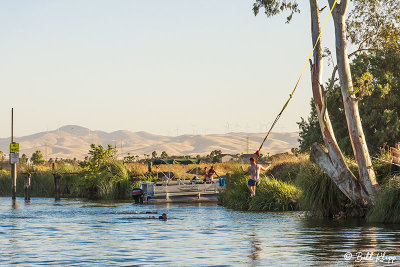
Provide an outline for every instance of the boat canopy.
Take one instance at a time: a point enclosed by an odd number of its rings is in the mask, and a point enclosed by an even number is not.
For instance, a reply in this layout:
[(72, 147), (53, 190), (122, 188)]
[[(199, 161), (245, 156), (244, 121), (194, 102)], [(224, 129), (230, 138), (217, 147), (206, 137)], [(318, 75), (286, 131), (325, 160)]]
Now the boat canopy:
[(201, 160), (197, 159), (193, 159), (179, 158), (173, 158), (171, 159), (155, 159), (151, 162), (155, 165), (169, 164), (167, 165), (174, 164), (186, 165), (193, 164), (199, 164)]

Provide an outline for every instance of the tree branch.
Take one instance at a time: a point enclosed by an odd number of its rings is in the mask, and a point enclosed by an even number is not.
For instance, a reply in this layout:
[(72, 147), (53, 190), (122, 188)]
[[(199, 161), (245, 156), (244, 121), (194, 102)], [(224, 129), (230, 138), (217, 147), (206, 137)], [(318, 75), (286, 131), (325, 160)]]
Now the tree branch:
[(377, 51), (377, 49), (367, 48), (362, 48), (363, 44), (375, 36), (379, 34), (379, 32), (375, 32), (377, 33), (370, 35), (372, 36), (369, 36), (360, 43), (358, 49), (348, 55), (349, 58), (358, 53), (358, 52), (365, 51)]
[(339, 5), (340, 9), (340, 12), (342, 16), (344, 16), (346, 12), (349, 5), (349, 0), (341, 0)]
[(358, 49), (347, 56), (349, 57), (349, 58), (360, 52), (365, 51), (379, 51), (379, 49), (374, 49), (370, 48), (372, 49), (365, 48), (361, 48), (363, 49)]
[(325, 121), (324, 117), (327, 107), (327, 99), (334, 86), (334, 85), (338, 79), (336, 78), (335, 78), (338, 68), (336, 64), (332, 72), (330, 83), (327, 90), (325, 90), (322, 84), (320, 84), (321, 90), (322, 88), (323, 95), (321, 111), (321, 116), (325, 123)]

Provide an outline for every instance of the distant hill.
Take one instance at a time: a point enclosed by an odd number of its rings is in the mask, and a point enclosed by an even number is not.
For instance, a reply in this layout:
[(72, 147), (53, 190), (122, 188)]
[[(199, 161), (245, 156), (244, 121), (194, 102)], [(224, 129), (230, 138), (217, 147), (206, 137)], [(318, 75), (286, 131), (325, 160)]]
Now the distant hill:
[[(145, 132), (133, 132), (122, 130), (109, 133), (101, 131), (93, 131), (84, 127), (73, 125), (67, 125), (53, 131), (43, 132), (27, 136), (13, 138), (20, 144), (20, 154), (25, 154), (29, 156), (36, 150), (41, 150), (43, 154), (49, 158), (71, 158), (83, 159), (87, 154), (91, 143), (105, 145), (111, 144), (117, 146), (119, 157), (129, 154), (142, 156), (156, 150), (159, 155), (165, 150), (169, 155), (204, 155), (209, 153), (214, 150), (220, 150), (224, 153), (231, 154), (246, 153), (249, 146), (249, 153), (256, 152), (266, 133), (237, 133), (194, 135), (167, 136), (157, 135)], [(273, 154), (288, 151), (294, 147), (298, 147), (298, 133), (294, 132), (289, 132), (285, 133), (271, 133), (266, 143), (263, 148), (262, 153), (268, 153)], [(8, 154), (10, 138), (0, 138), (0, 150)]]

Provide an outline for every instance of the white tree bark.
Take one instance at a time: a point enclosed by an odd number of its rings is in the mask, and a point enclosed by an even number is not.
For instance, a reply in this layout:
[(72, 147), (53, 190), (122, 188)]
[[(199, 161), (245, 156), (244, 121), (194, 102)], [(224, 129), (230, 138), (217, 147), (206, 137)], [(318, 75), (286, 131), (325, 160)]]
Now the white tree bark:
[[(347, 49), (345, 15), (348, 8), (349, 0), (341, 0), (333, 10), (332, 15), (334, 21), (336, 44), (336, 56), (341, 87), (347, 124), (355, 158), (359, 169), (359, 180), (365, 187), (370, 197), (373, 198), (377, 185), (375, 173), (373, 169), (368, 149), (362, 127), (361, 120), (359, 113), (357, 100), (350, 92), (353, 88), (351, 73)], [(334, 4), (334, 0), (328, 0), (331, 8)]]
[[(321, 87), (320, 81), (322, 80), (322, 46), (320, 41), (317, 45), (314, 51), (314, 61), (312, 65), (312, 83), (313, 97), (324, 142), (329, 152), (325, 153), (322, 148), (315, 144), (312, 149), (310, 157), (312, 161), (325, 171), (343, 193), (350, 199), (356, 203), (363, 206), (367, 204), (369, 199), (369, 195), (368, 192), (360, 181), (352, 174), (347, 165), (335, 138), (334, 134), (328, 113), (325, 109), (324, 100), (324, 93)], [(310, 4), (312, 28), (312, 41), (314, 46), (320, 33), (320, 13), (317, 0), (310, 0)]]

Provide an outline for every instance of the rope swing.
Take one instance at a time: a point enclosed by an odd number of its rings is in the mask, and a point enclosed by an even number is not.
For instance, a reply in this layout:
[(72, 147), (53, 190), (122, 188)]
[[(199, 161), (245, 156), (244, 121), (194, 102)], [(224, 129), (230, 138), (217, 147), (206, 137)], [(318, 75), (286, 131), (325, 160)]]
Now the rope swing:
[(281, 116), (283, 112), (286, 108), (292, 98), (294, 93), (297, 88), (300, 81), (310, 60), (312, 55), (313, 55), (314, 51), (320, 40), (322, 34), (335, 6), (336, 6), (337, 2), (337, 0), (335, 0), (335, 1), (324, 24), (320, 33), (312, 50), (308, 58), (307, 59), (304, 67), (299, 78), (298, 79), (292, 92), (289, 96), (289, 98), (284, 105), (280, 112), (275, 119), (268, 132), (261, 144), (259, 148), (255, 153), (256, 156), (257, 154), (256, 162), (260, 156), (260, 152), (271, 131)]

